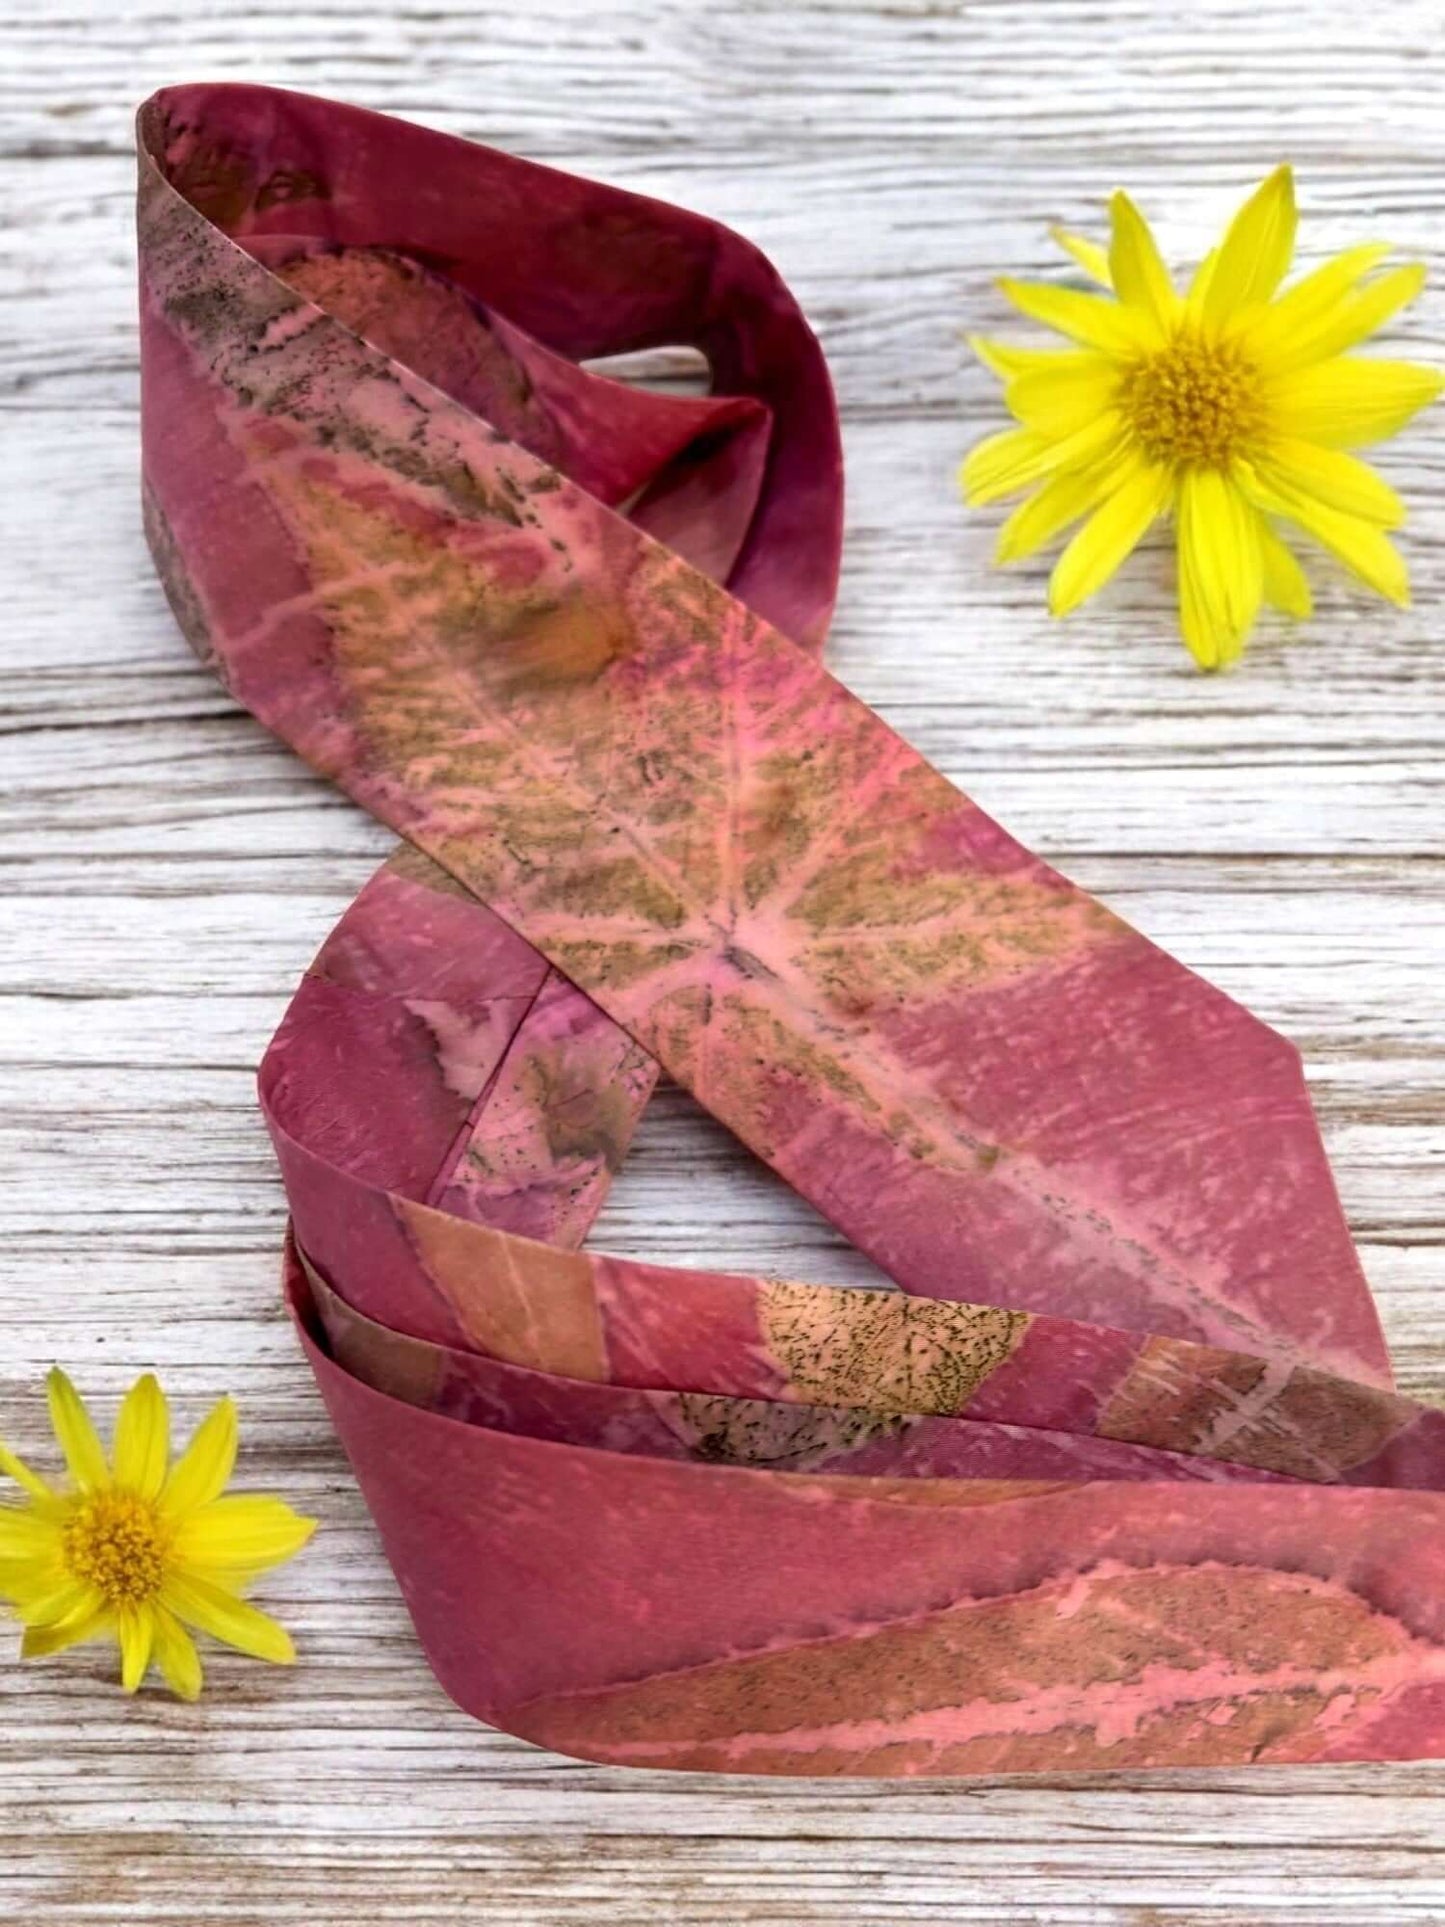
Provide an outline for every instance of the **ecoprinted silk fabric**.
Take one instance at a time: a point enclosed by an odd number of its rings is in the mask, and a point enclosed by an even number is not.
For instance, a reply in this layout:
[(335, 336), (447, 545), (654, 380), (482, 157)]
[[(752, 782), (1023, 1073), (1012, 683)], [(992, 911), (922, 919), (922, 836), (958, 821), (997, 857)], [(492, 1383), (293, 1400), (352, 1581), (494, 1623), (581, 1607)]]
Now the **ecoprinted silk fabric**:
[[(139, 207), (146, 530), (180, 627), (237, 700), (404, 839), (326, 941), (265, 1059), (260, 1084), (293, 1215), (285, 1287), (319, 1382), (439, 1680), (464, 1709), (527, 1739), (595, 1760), (721, 1771), (906, 1775), (1445, 1754), (1445, 1416), (1399, 1396), (1291, 1046), (1019, 846), (819, 665), (838, 567), (842, 487), (835, 406), (818, 345), (776, 274), (752, 246), (711, 221), (371, 113), (265, 87), (202, 84), (162, 91), (141, 110)], [(891, 1274), (896, 1291), (668, 1269), (581, 1248), (661, 1069)], [(710, 397), (632, 392), (578, 364), (666, 342), (695, 345), (712, 367)]]

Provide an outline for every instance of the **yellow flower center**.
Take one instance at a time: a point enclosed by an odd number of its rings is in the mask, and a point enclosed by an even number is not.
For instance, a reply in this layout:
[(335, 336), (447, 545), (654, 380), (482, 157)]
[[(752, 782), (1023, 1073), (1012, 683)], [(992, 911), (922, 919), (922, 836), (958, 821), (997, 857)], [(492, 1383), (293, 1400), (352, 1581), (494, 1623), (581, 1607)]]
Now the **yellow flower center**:
[(95, 1494), (84, 1500), (62, 1530), (62, 1560), (73, 1577), (95, 1587), (111, 1607), (143, 1605), (159, 1592), (164, 1575), (165, 1541), (155, 1509), (141, 1498), (119, 1491)]
[(1261, 425), (1263, 410), (1257, 369), (1235, 345), (1210, 339), (1190, 329), (1180, 329), (1164, 348), (1134, 364), (1122, 379), (1118, 402), (1144, 453), (1156, 462), (1192, 467), (1222, 467), (1254, 437)]

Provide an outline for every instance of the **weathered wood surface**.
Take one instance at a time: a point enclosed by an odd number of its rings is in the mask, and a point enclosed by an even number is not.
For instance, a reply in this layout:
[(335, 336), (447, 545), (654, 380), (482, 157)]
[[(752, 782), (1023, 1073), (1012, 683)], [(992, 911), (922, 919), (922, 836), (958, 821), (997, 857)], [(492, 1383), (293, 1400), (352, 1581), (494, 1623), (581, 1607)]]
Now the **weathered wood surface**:
[[(730, 1782), (579, 1767), (486, 1732), (452, 1710), (432, 1683), (275, 1296), (282, 1198), (252, 1099), (252, 1069), (297, 975), (388, 839), (265, 740), (190, 663), (152, 578), (138, 530), (130, 109), (161, 81), (223, 75), (293, 84), (390, 109), (699, 207), (743, 227), (773, 254), (819, 326), (840, 388), (851, 468), (847, 574), (831, 660), (843, 676), (1016, 831), (1302, 1044), (1345, 1197), (1410, 1390), (1445, 1398), (1445, 776), (1445, 415), (1384, 457), (1413, 506), (1414, 611), (1396, 614), (1328, 589), (1306, 637), (1267, 636), (1232, 680), (1198, 680), (1174, 640), (1160, 562), (1062, 630), (1044, 618), (1038, 571), (1000, 579), (986, 567), (993, 530), (957, 507), (951, 469), (997, 407), (960, 334), (1004, 319), (992, 275), (1044, 265), (1048, 219), (1088, 220), (1117, 181), (1136, 188), (1178, 254), (1194, 255), (1239, 190), (1283, 155), (1299, 163), (1310, 253), (1383, 232), (1444, 268), (1445, 52), (1436, 0), (1218, 0), (1185, 9), (1169, 0), (655, 0), (595, 8), (578, 0), (252, 0), (241, 10), (127, 0), (12, 0), (0, 98), (3, 607), (0, 659), (0, 1424), (21, 1447), (43, 1448), (38, 1376), (59, 1357), (105, 1402), (142, 1366), (160, 1370), (188, 1419), (228, 1386), (244, 1403), (244, 1475), (321, 1514), (325, 1531), (268, 1595), (298, 1629), (303, 1663), (289, 1675), (217, 1659), (200, 1709), (115, 1693), (99, 1656), (0, 1672), (0, 1917), (35, 1922), (626, 1924), (1055, 1927), (1377, 1926), (1445, 1920), (1445, 1772), (1426, 1767), (890, 1786)], [(867, 1266), (676, 1095), (654, 1106), (599, 1237), (648, 1257), (863, 1279)], [(1445, 308), (1432, 292), (1399, 331), (1422, 358), (1440, 359)]]

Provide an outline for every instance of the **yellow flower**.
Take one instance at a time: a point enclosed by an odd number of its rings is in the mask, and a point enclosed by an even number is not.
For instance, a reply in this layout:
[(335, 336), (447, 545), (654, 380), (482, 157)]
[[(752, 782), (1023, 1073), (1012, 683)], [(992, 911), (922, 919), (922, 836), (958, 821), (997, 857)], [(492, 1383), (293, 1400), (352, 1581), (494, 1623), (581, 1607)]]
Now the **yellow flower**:
[(315, 1525), (274, 1497), (221, 1496), (235, 1465), (238, 1416), (232, 1399), (223, 1397), (196, 1431), (180, 1460), (171, 1466), (168, 1402), (154, 1376), (146, 1374), (132, 1387), (119, 1410), (110, 1462), (85, 1407), (67, 1376), (56, 1367), (47, 1382), (51, 1421), (71, 1474), (67, 1486), (57, 1491), (0, 1443), (0, 1471), (29, 1495), (23, 1505), (0, 1505), (0, 1592), (24, 1625), (22, 1656), (39, 1657), (96, 1638), (113, 1638), (120, 1647), (122, 1685), (135, 1692), (153, 1659), (176, 1695), (191, 1701), (201, 1692), (202, 1668), (188, 1625), (258, 1658), (289, 1664), (295, 1653), (286, 1630), (239, 1596), (249, 1581), (295, 1554), (309, 1540)]
[(1418, 364), (1348, 354), (1419, 293), (1425, 270), (1412, 264), (1375, 274), (1389, 247), (1362, 245), (1339, 255), (1279, 292), (1292, 258), (1297, 218), (1292, 173), (1282, 166), (1247, 200), (1182, 297), (1175, 289), (1147, 224), (1126, 194), (1114, 194), (1109, 248), (1056, 231), (1055, 238), (1106, 294), (1004, 280), (1002, 290), (1022, 312), (1077, 344), (1048, 351), (975, 340), (980, 359), (1005, 382), (1005, 401), (1022, 426), (991, 436), (973, 449), (961, 469), (966, 497), (977, 505), (1031, 490), (1001, 528), (996, 559), (1003, 563), (1028, 556), (1080, 521), (1052, 571), (1048, 606), (1058, 616), (1077, 607), (1109, 579), (1157, 518), (1172, 511), (1176, 531), (1180, 622), (1185, 642), (1201, 667), (1220, 668), (1239, 658), (1263, 601), (1295, 617), (1310, 613), (1310, 592), (1299, 564), (1279, 534), (1281, 523), (1313, 537), (1374, 591), (1401, 605), (1409, 602), (1407, 567), (1385, 532), (1405, 519), (1400, 498), (1373, 469), (1346, 451), (1392, 436), (1441, 390), (1442, 375)]

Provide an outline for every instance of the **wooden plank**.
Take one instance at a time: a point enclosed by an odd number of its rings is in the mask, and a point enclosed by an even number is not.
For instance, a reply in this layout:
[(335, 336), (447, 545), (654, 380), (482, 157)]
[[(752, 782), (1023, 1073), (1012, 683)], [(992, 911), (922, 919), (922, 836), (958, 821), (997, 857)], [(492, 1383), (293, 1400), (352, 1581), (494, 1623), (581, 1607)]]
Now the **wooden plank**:
[[(232, 16), (191, 0), (12, 0), (0, 136), (0, 379), (4, 619), (0, 645), (0, 1430), (40, 1452), (39, 1372), (60, 1357), (105, 1401), (154, 1364), (190, 1420), (228, 1386), (243, 1399), (245, 1483), (282, 1489), (325, 1521), (317, 1543), (270, 1591), (303, 1649), (292, 1674), (219, 1658), (199, 1709), (114, 1692), (99, 1654), (0, 1674), (0, 1917), (39, 1922), (434, 1922), (987, 1927), (1385, 1927), (1445, 1919), (1445, 1779), (1431, 1766), (887, 1786), (742, 1782), (586, 1768), (490, 1733), (448, 1707), (429, 1675), (275, 1296), (282, 1198), (251, 1094), (253, 1067), (299, 970), (390, 840), (263, 738), (188, 660), (151, 576), (138, 532), (129, 113), (150, 86), (192, 74), (264, 79), (364, 101), (702, 208), (750, 232), (776, 257), (822, 332), (844, 408), (850, 483), (848, 566), (830, 660), (845, 678), (1014, 830), (1301, 1044), (1350, 1215), (1409, 1390), (1445, 1398), (1445, 1136), (1445, 839), (1445, 461), (1430, 423), (1381, 455), (1409, 503), (1415, 609), (1389, 612), (1329, 580), (1302, 639), (1269, 628), (1240, 675), (1203, 682), (1177, 649), (1161, 552), (1064, 629), (1041, 613), (1041, 571), (991, 572), (992, 519), (962, 514), (951, 471), (999, 407), (962, 334), (1004, 325), (995, 275), (1044, 268), (1050, 219), (1097, 225), (1102, 195), (1126, 180), (1181, 258), (1198, 255), (1241, 187), (1285, 154), (1299, 165), (1310, 255), (1381, 232), (1440, 267), (1445, 55), (1435, 0), (1211, 0), (1188, 11), (1160, 0), (534, 0), (522, 10), (491, 0), (257, 0)], [(861, 1283), (869, 1266), (676, 1091), (650, 1112), (597, 1237), (660, 1261), (741, 1265)], [(1440, 360), (1445, 311), (1431, 294), (1397, 331), (1412, 353)]]

